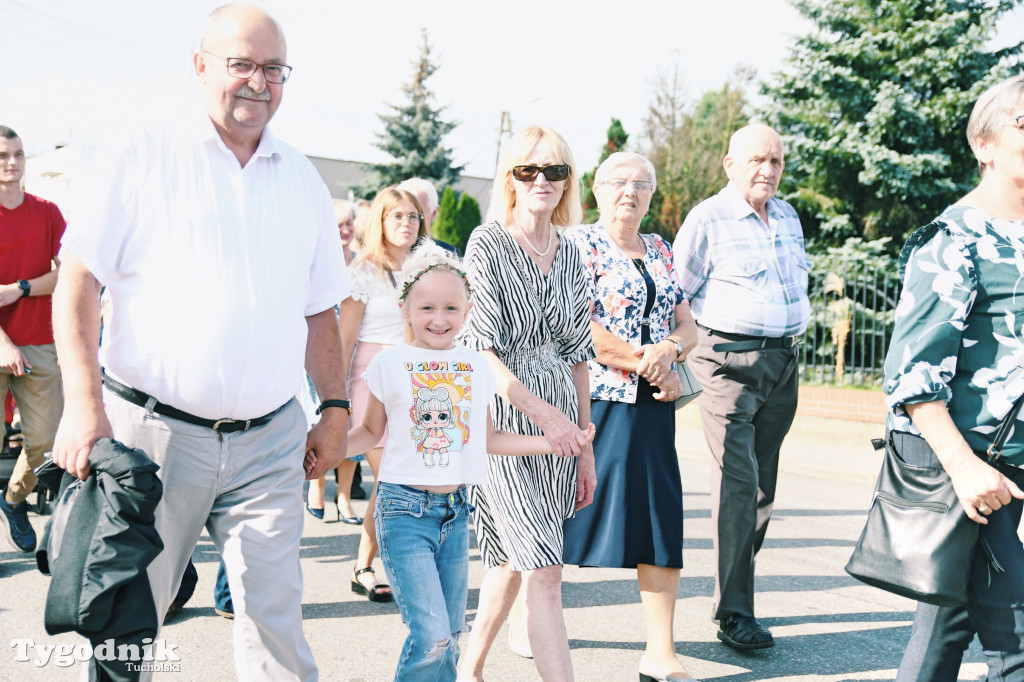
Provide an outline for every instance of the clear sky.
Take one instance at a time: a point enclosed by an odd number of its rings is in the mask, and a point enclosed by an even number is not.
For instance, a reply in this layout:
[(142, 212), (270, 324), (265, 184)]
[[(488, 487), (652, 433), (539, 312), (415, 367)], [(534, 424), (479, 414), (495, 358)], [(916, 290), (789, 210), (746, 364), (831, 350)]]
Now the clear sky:
[[(514, 129), (534, 122), (550, 125), (566, 137), (583, 169), (594, 166), (612, 116), (622, 120), (633, 141), (638, 139), (657, 76), (678, 63), (691, 98), (724, 84), (737, 64), (751, 65), (762, 79), (780, 68), (794, 38), (810, 28), (784, 0), (513, 0), (438, 0), (428, 3), (399, 0), (266, 0), (259, 2), (283, 24), (288, 44), (288, 61), (295, 69), (272, 127), (278, 135), (307, 154), (362, 161), (384, 161), (388, 158), (371, 145), (383, 127), (376, 115), (405, 100), (400, 86), (408, 80), (426, 27), (439, 69), (429, 83), (448, 119), (460, 124), (446, 139), (469, 175), (492, 175), (501, 113), (509, 111)], [(191, 57), (203, 17), (222, 2), (205, 0), (0, 0), (6, 68), (0, 89), (0, 122), (17, 130), (31, 155), (71, 142), (94, 143), (110, 131), (150, 117), (162, 117), (196, 103)], [(1024, 12), (1018, 10), (999, 27), (1001, 45), (1024, 35)]]

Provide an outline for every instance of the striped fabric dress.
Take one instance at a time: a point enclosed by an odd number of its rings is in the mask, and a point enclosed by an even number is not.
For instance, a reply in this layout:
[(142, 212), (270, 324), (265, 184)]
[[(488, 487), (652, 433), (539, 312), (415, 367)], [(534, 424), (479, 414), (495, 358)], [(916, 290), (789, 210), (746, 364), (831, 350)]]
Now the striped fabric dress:
[[(466, 247), (465, 264), (472, 289), (473, 308), (459, 339), (462, 344), (477, 350), (491, 349), (529, 390), (563, 412), (574, 423), (578, 418), (578, 399), (569, 366), (594, 358), (595, 352), (589, 328), (590, 304), (585, 276), (578, 249), (559, 236), (559, 246), (550, 272), (545, 276), (502, 226), (494, 222), (475, 228)], [(529, 570), (562, 563), (562, 522), (574, 514), (576, 483), (576, 459), (547, 455), (520, 457), (488, 455), (488, 484), (471, 489), (470, 502), (475, 506), (474, 521), (482, 557), (488, 568), (508, 563), (513, 570)], [(541, 432), (529, 418), (501, 397), (495, 397), (491, 410), (495, 429), (536, 436)]]

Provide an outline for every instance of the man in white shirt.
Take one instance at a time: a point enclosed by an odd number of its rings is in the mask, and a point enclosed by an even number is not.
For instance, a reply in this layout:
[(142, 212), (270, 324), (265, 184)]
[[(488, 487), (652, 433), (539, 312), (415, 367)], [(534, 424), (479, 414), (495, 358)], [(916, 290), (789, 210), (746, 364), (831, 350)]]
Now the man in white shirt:
[[(53, 451), (56, 462), (80, 479), (89, 476), (88, 456), (96, 440), (108, 436), (145, 451), (160, 467), (163, 495), (155, 521), (165, 549), (148, 568), (156, 614), (165, 614), (197, 538), (205, 526), (224, 558), (236, 616), (234, 634), (236, 670), (240, 679), (315, 680), (318, 672), (301, 628), (302, 583), (298, 549), (302, 530), (302, 479), (319, 477), (343, 459), (348, 429), (348, 405), (334, 305), (348, 295), (348, 281), (329, 194), (310, 162), (274, 136), (266, 125), (280, 104), (289, 71), (283, 30), (264, 10), (248, 5), (226, 5), (211, 13), (193, 62), (205, 103), (205, 116), (135, 131), (121, 148), (106, 149), (61, 244), (62, 270), (54, 297), (54, 328), (67, 402)], [(307, 435), (305, 417), (295, 398), (304, 363), (323, 402), (321, 420)], [(113, 306), (98, 364), (100, 284), (108, 287)], [(303, 472), (304, 452), (315, 451), (316, 466)]]

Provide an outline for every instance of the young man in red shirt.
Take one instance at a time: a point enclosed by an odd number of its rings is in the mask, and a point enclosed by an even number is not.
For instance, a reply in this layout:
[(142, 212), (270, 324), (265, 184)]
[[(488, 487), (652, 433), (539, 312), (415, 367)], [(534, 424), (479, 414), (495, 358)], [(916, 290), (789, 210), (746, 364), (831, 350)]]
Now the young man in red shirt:
[(0, 396), (10, 388), (21, 414), (24, 445), (8, 485), (0, 494), (0, 520), (6, 528), (9, 541), (18, 551), (31, 552), (36, 548), (36, 535), (28, 520), (25, 499), (36, 486), (34, 468), (42, 463), (44, 454), (52, 450), (54, 437), (63, 408), (62, 392), (51, 322), (51, 295), (56, 282), (60, 240), (65, 228), (65, 220), (55, 204), (25, 192), (20, 185), (26, 164), (22, 141), (12, 129), (0, 124)]

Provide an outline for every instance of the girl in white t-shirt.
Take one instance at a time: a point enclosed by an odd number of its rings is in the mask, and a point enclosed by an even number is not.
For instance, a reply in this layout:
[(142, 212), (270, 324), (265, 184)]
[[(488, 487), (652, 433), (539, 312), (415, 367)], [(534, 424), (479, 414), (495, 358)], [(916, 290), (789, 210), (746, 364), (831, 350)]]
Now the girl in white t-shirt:
[(468, 535), (466, 486), (486, 482), (486, 454), (527, 455), (550, 453), (554, 449), (546, 437), (518, 435), (494, 431), (488, 407), (497, 385), (484, 356), (473, 350), (453, 345), (470, 307), (468, 282), (457, 258), (431, 243), (413, 252), (401, 271), (401, 311), (414, 340), (382, 350), (372, 359), (364, 374), (371, 393), (362, 424), (349, 431), (348, 453), (362, 452), (387, 432), (378, 481), (375, 521), (381, 557), (397, 603), (409, 629), (394, 679), (455, 680), (459, 650), (458, 637), (467, 628), (464, 621), (468, 588)]

